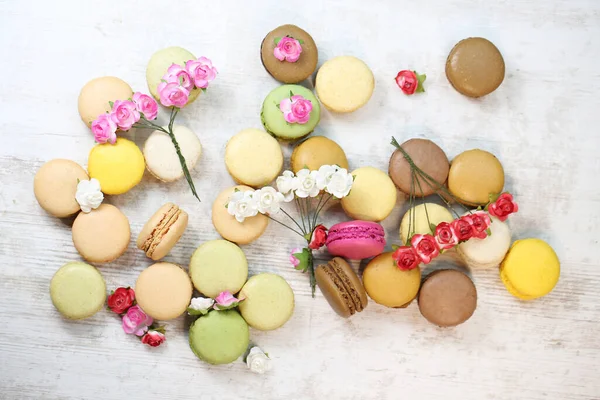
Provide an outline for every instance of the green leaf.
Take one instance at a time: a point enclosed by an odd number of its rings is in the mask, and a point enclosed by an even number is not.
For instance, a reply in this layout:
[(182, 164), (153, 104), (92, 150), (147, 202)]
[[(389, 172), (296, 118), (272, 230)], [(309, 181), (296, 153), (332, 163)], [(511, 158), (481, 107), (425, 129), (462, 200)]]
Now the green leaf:
[[(496, 200), (500, 197), (501, 193), (490, 193), (489, 196), (489, 201), (488, 205), (492, 203), (496, 202)], [(487, 206), (486, 207), (487, 209)]]
[(228, 306), (221, 306), (215, 303), (215, 305), (213, 306), (216, 311), (223, 311), (233, 309), (239, 306), (239, 304), (244, 300), (237, 300), (239, 301), (235, 302)]
[(290, 99), (293, 95), (294, 97), (294, 95), (291, 89), (290, 92)]
[(206, 93), (207, 92), (207, 88), (200, 88), (203, 93)]
[(275, 45), (279, 45), (278, 44), (281, 40), (283, 38), (279, 37), (276, 37), (274, 40)]
[(198, 310), (190, 308), (187, 308), (187, 313), (192, 316), (196, 316), (205, 315), (209, 312), (209, 309), (203, 310)]
[(111, 108), (113, 108), (114, 104), (114, 102), (110, 101), (108, 102)]
[(416, 91), (416, 93), (420, 93), (425, 92), (424, 85), (423, 87), (424, 82), (426, 79), (426, 74), (419, 74), (415, 71), (413, 71), (416, 75), (417, 76), (418, 84)]
[(301, 45), (304, 44), (304, 41), (300, 39), (297, 39), (298, 41)]
[(434, 236), (435, 234), (435, 233), (437, 226), (435, 224), (431, 223), (430, 224), (430, 231), (431, 231)]
[(77, 179), (77, 184), (81, 183), (80, 182), (80, 180), (78, 177)]
[(234, 190), (234, 194), (235, 192), (239, 192), (241, 190), (236, 187)]
[(491, 236), (492, 234), (492, 232), (490, 228), (486, 229), (486, 232), (488, 236)]
[(299, 260), (299, 264), (294, 268), (300, 271), (305, 272), (308, 270), (311, 257), (311, 256), (310, 252), (308, 248), (303, 248), (301, 253), (294, 253), (293, 256), (295, 257)]
[(394, 251), (398, 249), (400, 246), (393, 244), (391, 246)]

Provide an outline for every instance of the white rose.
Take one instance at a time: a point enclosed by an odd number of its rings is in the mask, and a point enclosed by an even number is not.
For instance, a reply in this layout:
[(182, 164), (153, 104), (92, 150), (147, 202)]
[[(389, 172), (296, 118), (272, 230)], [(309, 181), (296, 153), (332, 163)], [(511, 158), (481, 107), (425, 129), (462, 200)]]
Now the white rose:
[(283, 174), (276, 179), (276, 185), (277, 189), (284, 197), (284, 202), (291, 202), (294, 198), (294, 193), (296, 180), (294, 178), (294, 172), (287, 170), (282, 173)]
[(77, 189), (75, 197), (80, 206), (81, 210), (85, 213), (89, 213), (92, 209), (96, 209), (100, 206), (102, 202), (104, 197), (98, 180), (94, 178), (90, 180), (82, 180), (78, 182)]
[(235, 217), (238, 222), (243, 222), (245, 218), (250, 217), (257, 215), (258, 211), (256, 201), (253, 196), (253, 191), (236, 191), (230, 198), (227, 208), (229, 214)]
[(274, 189), (273, 187), (268, 186), (254, 192), (254, 198), (256, 199), (258, 211), (263, 214), (274, 214), (280, 211), (280, 204), (284, 199), (284, 195)]
[(213, 306), (214, 302), (214, 300), (210, 298), (197, 297), (192, 299), (189, 308), (194, 310), (201, 311), (205, 311), (209, 309)]
[(312, 197), (316, 197), (320, 191), (317, 185), (316, 179), (318, 175), (318, 171), (310, 171), (307, 169), (301, 169), (296, 175), (296, 187), (295, 191), (296, 195), (301, 198)]
[(341, 168), (333, 174), (326, 188), (325, 187), (326, 192), (331, 194), (337, 198), (342, 198), (348, 195), (352, 187), (354, 179), (352, 175), (348, 173), (346, 169)]
[(319, 190), (323, 190), (329, 183), (334, 173), (340, 169), (337, 165), (324, 165), (319, 168), (317, 178), (317, 185)]
[(248, 367), (251, 371), (259, 374), (263, 374), (268, 371), (272, 368), (271, 360), (261, 349), (257, 347), (253, 347), (250, 351), (247, 357), (246, 362)]

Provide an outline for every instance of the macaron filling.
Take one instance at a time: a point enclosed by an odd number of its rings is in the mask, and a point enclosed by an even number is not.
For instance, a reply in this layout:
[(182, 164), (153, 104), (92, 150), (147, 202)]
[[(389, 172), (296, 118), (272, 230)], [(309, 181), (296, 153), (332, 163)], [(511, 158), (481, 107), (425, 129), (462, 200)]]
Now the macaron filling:
[(156, 226), (143, 244), (142, 249), (150, 257), (164, 236), (169, 230), (176, 220), (181, 213), (178, 206), (174, 205), (163, 217), (160, 222)]

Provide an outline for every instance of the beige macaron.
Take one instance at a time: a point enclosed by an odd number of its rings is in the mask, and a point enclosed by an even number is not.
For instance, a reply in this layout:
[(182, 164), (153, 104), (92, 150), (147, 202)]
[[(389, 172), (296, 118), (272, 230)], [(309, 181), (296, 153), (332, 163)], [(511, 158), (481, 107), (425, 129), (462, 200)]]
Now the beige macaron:
[(354, 111), (365, 105), (371, 97), (374, 90), (375, 82), (373, 74), (369, 67), (361, 60), (352, 56), (339, 56), (327, 61), (322, 65), (317, 74), (315, 85), (316, 92), (322, 104), (329, 109), (336, 112), (345, 113)]
[(70, 160), (62, 159), (55, 159), (45, 163), (37, 172), (34, 178), (34, 193), (37, 200), (41, 207), (50, 214), (56, 217), (62, 218), (70, 216), (78, 212), (80, 207), (75, 197), (79, 180), (88, 180), (89, 178), (85, 170), (78, 164)]
[(153, 260), (159, 260), (166, 256), (179, 240), (183, 234), (188, 224), (188, 214), (173, 203), (166, 203), (149, 219), (142, 229), (137, 239), (137, 247), (145, 252), (147, 256)]
[(397, 197), (397, 191), (393, 182), (385, 172), (373, 167), (363, 167), (352, 171), (351, 175), (354, 176), (354, 182), (351, 190), (348, 196), (342, 198), (341, 204), (347, 215), (354, 219), (378, 222), (386, 218), (392, 211), (396, 203)]
[(504, 171), (501, 163), (492, 153), (478, 149), (464, 151), (452, 160), (448, 177), (448, 187), (450, 192), (462, 203), (475, 206), (488, 204), (490, 194), (498, 194), (502, 191), (505, 181)]
[(110, 76), (106, 76), (93, 79), (84, 85), (80, 92), (78, 99), (78, 111), (83, 122), (90, 126), (93, 121), (102, 114), (111, 111), (111, 107), (110, 102), (114, 102), (117, 100), (126, 100), (132, 97), (133, 91), (129, 84), (119, 78)]
[(345, 152), (337, 143), (332, 140), (322, 136), (313, 136), (295, 147), (290, 158), (291, 168), (295, 174), (300, 170), (306, 168), (310, 170), (317, 170), (324, 165), (337, 165), (342, 168), (348, 169), (348, 161)]

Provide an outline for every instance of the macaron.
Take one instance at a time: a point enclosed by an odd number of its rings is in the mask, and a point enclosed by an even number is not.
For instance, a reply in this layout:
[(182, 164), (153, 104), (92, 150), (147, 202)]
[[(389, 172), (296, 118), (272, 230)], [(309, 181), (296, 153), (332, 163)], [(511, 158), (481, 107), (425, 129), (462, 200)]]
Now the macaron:
[[(158, 93), (158, 86), (161, 82), (168, 69), (172, 64), (176, 64), (185, 67), (185, 63), (190, 60), (195, 60), (198, 58), (187, 50), (176, 46), (162, 49), (154, 53), (151, 57), (146, 68), (146, 77), (149, 90), (152, 96), (158, 101), (160, 101), (160, 97)], [(192, 103), (200, 94), (202, 90), (195, 88), (190, 92), (187, 104)]]
[(465, 273), (452, 269), (436, 270), (428, 275), (422, 284), (418, 298), (419, 309), (422, 315), (431, 323), (441, 327), (452, 327), (463, 323), (469, 319), (473, 314), (477, 305), (477, 293), (476, 288), (472, 280)]
[[(184, 173), (178, 156), (175, 148), (169, 135), (163, 132), (156, 130), (149, 135), (144, 145), (143, 152), (144, 157), (148, 171), (159, 180), (166, 182), (173, 182), (183, 177)], [(201, 156), (202, 148), (200, 141), (195, 133), (186, 127), (178, 125), (173, 125), (173, 133), (179, 145), (182, 154), (185, 160), (188, 170), (192, 171), (197, 162)]]
[[(450, 165), (447, 157), (443, 150), (431, 140), (414, 138), (407, 141), (401, 144), (402, 149), (407, 153), (415, 165), (441, 186), (446, 182), (448, 176)], [(437, 185), (430, 180), (422, 178), (420, 174), (416, 174), (416, 179), (413, 181), (411, 166), (403, 154), (401, 150), (397, 149), (392, 155), (390, 159), (388, 172), (395, 185), (404, 193), (409, 194), (412, 192), (417, 196), (423, 197), (436, 193)]]
[[(309, 135), (315, 128), (320, 120), (320, 105), (317, 99), (311, 91), (303, 86), (295, 85), (283, 85), (273, 90), (268, 94), (263, 103), (261, 113), (261, 120), (264, 127), (267, 132), (276, 137), (283, 140), (295, 140)], [(289, 122), (284, 116), (291, 111), (285, 111), (286, 107), (281, 101), (291, 102), (291, 110), (295, 110), (294, 105), (296, 101), (295, 96), (302, 96), (303, 99), (310, 101), (312, 107), (305, 121), (306, 122)], [(306, 108), (302, 108), (303, 112)]]
[(407, 243), (408, 237), (414, 234), (433, 234), (431, 230), (430, 224), (437, 225), (442, 222), (452, 222), (454, 218), (450, 211), (446, 207), (433, 203), (424, 203), (413, 207), (406, 212), (401, 220), (400, 229), (400, 238), (403, 244)]
[(183, 234), (188, 224), (188, 214), (176, 205), (169, 202), (160, 207), (159, 209), (146, 223), (138, 236), (136, 244), (139, 249), (145, 252), (147, 256), (153, 260), (159, 260), (166, 256), (176, 244)]
[(249, 342), (249, 329), (247, 324), (237, 311), (233, 310), (225, 311), (211, 311), (207, 315), (199, 317), (191, 326), (189, 332), (189, 344), (191, 349), (196, 356), (203, 361), (216, 365), (230, 363), (236, 360), (246, 352)]
[(93, 79), (84, 85), (80, 92), (78, 99), (78, 111), (83, 122), (90, 126), (93, 121), (100, 115), (111, 111), (112, 107), (109, 103), (118, 100), (126, 100), (132, 98), (133, 91), (129, 84), (119, 78), (110, 76), (106, 76)]
[(227, 206), (229, 199), (237, 189), (241, 191), (255, 190), (247, 186), (239, 185), (223, 190), (215, 199), (212, 206), (212, 223), (219, 234), (225, 239), (240, 245), (248, 244), (259, 238), (267, 228), (269, 220), (265, 215), (259, 213), (255, 216), (246, 218), (242, 223), (238, 222), (235, 217), (229, 214), (227, 210)]
[(291, 288), (285, 279), (278, 275), (269, 273), (261, 273), (250, 278), (242, 288), (238, 296), (241, 299), (245, 299), (239, 304), (239, 309), (242, 316), (250, 326), (256, 329), (265, 331), (277, 329), (282, 326), (288, 321), (292, 314), (294, 309), (294, 294)]
[(248, 275), (248, 263), (245, 255), (241, 248), (233, 243), (225, 240), (212, 240), (204, 243), (195, 250), (191, 258), (189, 268), (189, 273), (195, 288), (206, 297), (215, 298), (220, 292), (227, 291), (234, 294), (240, 291), (247, 279)]
[(421, 273), (420, 268), (416, 268), (406, 271), (398, 269), (392, 257), (393, 252), (386, 252), (376, 257), (367, 264), (363, 273), (363, 284), (368, 294), (376, 303), (393, 308), (403, 308), (408, 306), (416, 297), (419, 290), (421, 278)]
[(352, 56), (339, 56), (326, 61), (320, 68), (317, 74), (315, 85), (317, 95), (319, 99), (325, 107), (335, 112), (346, 113), (355, 111), (365, 105), (371, 97), (374, 89), (375, 83), (373, 74), (369, 67), (361, 60)]
[(353, 171), (351, 174), (354, 178), (354, 182), (351, 190), (349, 194), (341, 200), (341, 204), (346, 214), (352, 218), (362, 220), (378, 222), (386, 218), (392, 211), (396, 203), (397, 195), (396, 188), (392, 181), (386, 173), (376, 168), (370, 167), (362, 167)]
[(460, 41), (454, 46), (449, 55), (446, 62), (446, 76), (453, 87), (460, 93), (466, 96), (476, 98), (489, 94), (498, 88), (504, 79), (505, 73), (505, 64), (502, 55), (496, 46), (487, 39), (478, 37), (472, 37)]
[(345, 152), (337, 143), (332, 140), (322, 136), (312, 136), (295, 147), (290, 158), (291, 169), (295, 173), (302, 169), (307, 168), (310, 170), (317, 170), (324, 165), (335, 165), (348, 170), (348, 161)]
[(122, 255), (127, 249), (130, 239), (130, 227), (128, 218), (115, 206), (108, 204), (102, 204), (97, 208), (88, 213), (79, 213), (72, 226), (72, 239), (76, 249), (84, 259), (90, 262), (101, 263), (109, 262), (113, 261)]
[(259, 188), (268, 184), (274, 180), (279, 174), (283, 166), (283, 155), (281, 147), (275, 138), (263, 131), (256, 129), (245, 129), (232, 137), (227, 143), (225, 151), (225, 163), (228, 171), (232, 177), (237, 183)]
[(327, 238), (326, 245), (330, 254), (344, 257), (348, 259), (359, 260), (372, 257), (382, 253), (386, 244), (384, 228), (379, 224), (374, 222), (355, 220), (336, 224), (330, 227)]
[(457, 251), (463, 258), (470, 268), (488, 268), (497, 267), (502, 261), (510, 248), (511, 242), (511, 233), (508, 225), (495, 217), (491, 217), (492, 222), (489, 228), (492, 234), (483, 239), (476, 238), (472, 238), (467, 241), (460, 244), (456, 247)]
[(106, 287), (104, 279), (98, 270), (91, 265), (81, 262), (69, 262), (60, 268), (54, 275), (50, 283), (50, 294), (52, 302), (56, 309), (65, 317), (71, 319), (82, 319), (90, 317), (102, 309), (106, 299)]
[(516, 297), (523, 300), (530, 300), (542, 297), (551, 292), (558, 282), (560, 274), (560, 262), (555, 252), (549, 244), (540, 239), (529, 238), (514, 242), (504, 260), (500, 266), (500, 275), (503, 282), (509, 292)]
[(128, 191), (137, 185), (141, 180), (143, 176), (145, 168), (145, 163), (143, 154), (134, 142), (123, 138), (117, 138), (115, 144), (106, 143), (95, 145), (90, 152), (88, 159), (88, 169), (90, 178), (96, 178), (100, 183), (102, 190), (105, 194), (113, 195), (122, 194)]
[(173, 319), (183, 314), (186, 310), (191, 300), (193, 288), (187, 273), (180, 266), (170, 263), (160, 262), (152, 265), (141, 272), (136, 282), (135, 286), (136, 300), (139, 306), (150, 316), (155, 319), (162, 320), (168, 320)]
[[(278, 27), (267, 34), (261, 45), (261, 58), (263, 65), (269, 74), (282, 83), (297, 83), (304, 80), (314, 73), (317, 65), (318, 57), (318, 49), (313, 39), (307, 32), (295, 25), (287, 24)], [(281, 39), (286, 37), (293, 38), (299, 42), (301, 49), (300, 56), (296, 61), (292, 62), (286, 60), (282, 61), (275, 57), (274, 51)]]
[(79, 180), (88, 180), (89, 178), (85, 170), (78, 164), (70, 160), (62, 159), (55, 159), (44, 163), (37, 172), (34, 178), (34, 193), (37, 201), (44, 210), (55, 217), (62, 218), (70, 216), (76, 213), (80, 210), (80, 206), (75, 197)]
[(475, 206), (484, 205), (488, 203), (490, 194), (497, 194), (502, 192), (505, 180), (503, 167), (499, 160), (492, 154), (486, 151), (477, 149), (473, 149), (462, 153), (452, 160), (449, 172), (448, 181), (448, 187), (451, 193), (462, 203)]
[(364, 309), (368, 303), (367, 294), (359, 278), (350, 265), (343, 259), (339, 257), (335, 257), (326, 264), (318, 266), (315, 271), (315, 276), (317, 284), (326, 299), (335, 312), (342, 317), (347, 318)]

